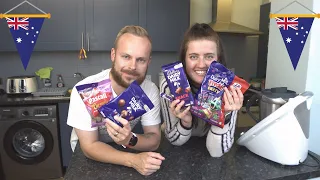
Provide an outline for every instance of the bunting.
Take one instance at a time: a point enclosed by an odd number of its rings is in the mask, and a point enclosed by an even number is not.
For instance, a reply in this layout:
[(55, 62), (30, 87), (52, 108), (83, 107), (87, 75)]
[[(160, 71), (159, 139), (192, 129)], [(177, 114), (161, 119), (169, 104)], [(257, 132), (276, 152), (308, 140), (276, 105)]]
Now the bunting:
[[(40, 34), (41, 29), (45, 18), (49, 18), (52, 16), (49, 14), (47, 14), (29, 2), (28, 1), (24, 1), (18, 5), (7, 12), (3, 14), (0, 14), (0, 18), (5, 18), (9, 28), (17, 50), (24, 68), (26, 71), (26, 69), (28, 65), (35, 45)], [(8, 14), (9, 12), (22, 5), (23, 3), (27, 3), (42, 12), (44, 13), (42, 14)]]
[[(312, 26), (315, 17), (316, 18), (320, 18), (320, 14), (319, 14), (313, 13), (315, 14), (270, 14), (270, 18), (274, 18), (275, 19), (280, 32), (282, 36), (283, 41), (285, 45), (293, 67), (295, 71), (296, 69), (298, 64), (303, 50)], [(304, 7), (301, 3), (297, 2), (298, 3)], [(289, 4), (290, 5), (296, 1), (293, 2)]]

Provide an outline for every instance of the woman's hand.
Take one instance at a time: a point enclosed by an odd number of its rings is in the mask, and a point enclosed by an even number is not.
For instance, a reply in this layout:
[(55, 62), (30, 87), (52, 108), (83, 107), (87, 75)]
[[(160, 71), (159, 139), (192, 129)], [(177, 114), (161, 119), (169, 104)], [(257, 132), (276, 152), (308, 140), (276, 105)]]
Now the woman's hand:
[(231, 111), (238, 110), (242, 107), (244, 98), (242, 93), (240, 89), (241, 88), (235, 88), (232, 86), (230, 87), (231, 91), (229, 91), (225, 86), (224, 91), (225, 91), (223, 95), (224, 106), (225, 112), (226, 113)]
[(172, 101), (170, 105), (170, 110), (172, 114), (173, 114), (180, 119), (183, 126), (189, 128), (192, 126), (192, 116), (189, 110), (190, 110), (191, 106), (189, 106), (186, 108), (182, 109), (183, 105), (184, 105), (185, 101), (181, 101), (181, 103), (179, 99)]

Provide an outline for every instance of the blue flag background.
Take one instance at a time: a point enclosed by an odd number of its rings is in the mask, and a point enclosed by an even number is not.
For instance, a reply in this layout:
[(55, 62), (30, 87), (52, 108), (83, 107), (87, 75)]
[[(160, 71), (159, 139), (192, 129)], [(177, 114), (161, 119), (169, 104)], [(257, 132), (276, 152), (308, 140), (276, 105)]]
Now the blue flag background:
[(42, 25), (44, 21), (44, 18), (28, 18), (26, 21), (26, 18), (7, 18), (7, 22), (14, 41), (19, 54), (25, 70), (26, 70), (33, 50), (40, 32)]
[(311, 27), (313, 23), (314, 18), (312, 16), (311, 18), (307, 17), (299, 18), (276, 18), (277, 24), (279, 28), (282, 35), (283, 40), (286, 46), (287, 51), (290, 57), (294, 70), (296, 70), (297, 65), (299, 61), (302, 51), (307, 40), (307, 38), (310, 32)]

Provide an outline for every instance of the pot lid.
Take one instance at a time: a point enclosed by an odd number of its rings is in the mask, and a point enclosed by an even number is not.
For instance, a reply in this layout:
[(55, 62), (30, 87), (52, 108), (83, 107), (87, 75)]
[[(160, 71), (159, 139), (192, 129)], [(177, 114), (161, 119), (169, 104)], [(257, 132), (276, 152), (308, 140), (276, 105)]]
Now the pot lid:
[(18, 79), (29, 78), (33, 78), (36, 76), (32, 75), (22, 75), (20, 76), (12, 76), (7, 78), (10, 79)]
[(287, 87), (274, 87), (276, 88), (266, 89), (261, 92), (264, 97), (263, 99), (267, 98), (268, 99), (276, 100), (280, 98), (287, 102), (290, 98), (293, 98), (297, 96), (296, 92), (294, 91), (288, 90)]

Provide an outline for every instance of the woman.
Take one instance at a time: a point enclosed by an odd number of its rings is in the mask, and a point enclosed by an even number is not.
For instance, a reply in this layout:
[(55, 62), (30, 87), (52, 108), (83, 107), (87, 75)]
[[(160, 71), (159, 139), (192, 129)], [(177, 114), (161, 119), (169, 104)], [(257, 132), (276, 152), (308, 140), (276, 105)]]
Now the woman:
[[(203, 136), (207, 135), (206, 145), (209, 152), (212, 157), (220, 157), (230, 149), (234, 141), (234, 134), (237, 116), (237, 111), (242, 107), (243, 99), (243, 95), (240, 89), (231, 88), (231, 92), (226, 88), (223, 96), (223, 100), (225, 104), (225, 125), (223, 129), (219, 127), (211, 125), (200, 119), (194, 116), (190, 112), (190, 107), (183, 109), (184, 101), (175, 100), (171, 103), (165, 99), (161, 98), (162, 115), (165, 123), (165, 134), (168, 140), (174, 145), (182, 145), (188, 141), (191, 136)], [(194, 94), (200, 87), (203, 79), (212, 61), (216, 60), (225, 66), (226, 64), (219, 38), (216, 32), (207, 24), (199, 24), (197, 23), (188, 29), (184, 36), (180, 52), (180, 56), (179, 58), (183, 65)], [(160, 81), (160, 92), (170, 93), (166, 80), (164, 77), (161, 83)]]

